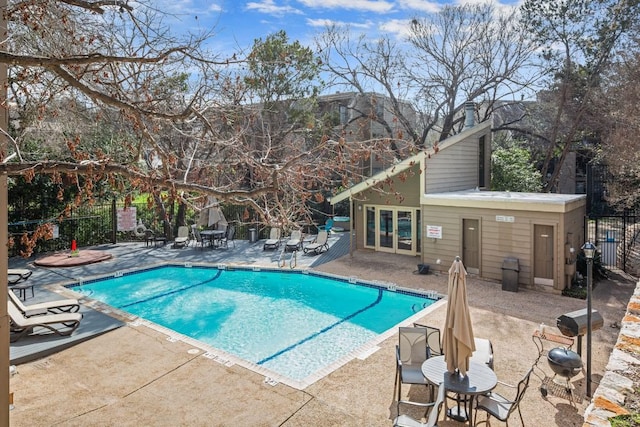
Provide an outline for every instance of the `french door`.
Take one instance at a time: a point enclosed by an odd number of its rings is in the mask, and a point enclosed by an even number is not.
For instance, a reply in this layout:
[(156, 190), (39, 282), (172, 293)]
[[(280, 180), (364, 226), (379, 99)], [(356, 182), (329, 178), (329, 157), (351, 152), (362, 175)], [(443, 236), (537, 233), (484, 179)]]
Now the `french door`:
[(365, 247), (373, 248), (378, 251), (413, 255), (420, 251), (420, 236), (419, 209), (411, 208), (365, 206), (365, 217), (366, 229), (364, 238), (365, 242)]

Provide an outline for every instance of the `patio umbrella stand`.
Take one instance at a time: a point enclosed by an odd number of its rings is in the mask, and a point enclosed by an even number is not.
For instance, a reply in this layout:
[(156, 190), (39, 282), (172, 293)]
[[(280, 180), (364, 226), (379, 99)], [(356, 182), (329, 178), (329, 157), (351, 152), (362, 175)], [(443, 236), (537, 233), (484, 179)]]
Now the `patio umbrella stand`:
[[(466, 271), (460, 258), (456, 257), (448, 273), (448, 297), (443, 342), (443, 348), (448, 374), (457, 376), (454, 381), (463, 382), (468, 379), (466, 374), (469, 368), (469, 360), (475, 349), (474, 335), (469, 310), (466, 288)], [(461, 397), (456, 395), (456, 406), (448, 410), (447, 416), (455, 421), (465, 422), (470, 414), (462, 407)]]

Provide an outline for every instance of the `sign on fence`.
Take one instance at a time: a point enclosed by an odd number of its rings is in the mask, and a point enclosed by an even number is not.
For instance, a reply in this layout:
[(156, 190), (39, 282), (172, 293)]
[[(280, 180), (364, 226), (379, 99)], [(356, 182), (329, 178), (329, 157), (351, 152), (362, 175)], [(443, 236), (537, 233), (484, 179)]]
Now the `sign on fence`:
[(136, 207), (130, 207), (125, 208), (117, 208), (117, 231), (134, 231), (136, 227), (136, 213)]

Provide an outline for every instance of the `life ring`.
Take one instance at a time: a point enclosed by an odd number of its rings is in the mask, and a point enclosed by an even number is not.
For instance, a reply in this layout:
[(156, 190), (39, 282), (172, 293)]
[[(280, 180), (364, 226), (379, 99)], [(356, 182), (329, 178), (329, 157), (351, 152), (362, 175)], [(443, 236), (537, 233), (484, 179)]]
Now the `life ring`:
[(138, 237), (142, 237), (145, 235), (146, 227), (142, 224), (138, 224), (134, 230), (134, 234)]

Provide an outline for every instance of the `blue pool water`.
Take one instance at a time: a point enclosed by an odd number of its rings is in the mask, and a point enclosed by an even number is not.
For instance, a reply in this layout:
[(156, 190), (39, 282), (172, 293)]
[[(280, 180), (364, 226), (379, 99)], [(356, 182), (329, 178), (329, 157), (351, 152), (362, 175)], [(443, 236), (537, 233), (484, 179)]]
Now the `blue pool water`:
[(331, 364), (414, 314), (435, 301), (419, 295), (390, 291), (374, 286), (365, 286), (318, 275), (291, 271), (222, 270), (203, 267), (167, 266), (73, 286), (73, 290), (217, 348), (294, 380), (302, 380)]

